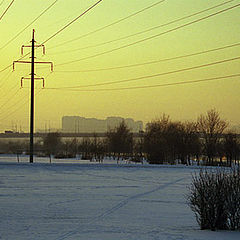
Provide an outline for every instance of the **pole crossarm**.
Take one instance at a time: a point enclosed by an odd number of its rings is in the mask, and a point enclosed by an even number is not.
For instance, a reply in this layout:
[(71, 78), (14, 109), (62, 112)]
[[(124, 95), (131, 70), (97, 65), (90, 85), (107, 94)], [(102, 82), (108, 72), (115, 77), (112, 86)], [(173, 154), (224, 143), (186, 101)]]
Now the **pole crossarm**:
[[(22, 45), (21, 49), (21, 53), (22, 57), (24, 53), (24, 48), (32, 48), (32, 45)], [(45, 45), (43, 44), (39, 44), (41, 45), (36, 45), (33, 47), (38, 48), (42, 47), (43, 51), (43, 55), (45, 55), (46, 51), (45, 49)]]
[[(23, 63), (28, 64), (33, 62), (29, 61), (25, 61), (19, 60), (17, 61), (13, 61), (13, 71), (15, 71), (15, 64), (18, 63)], [(33, 63), (40, 64), (50, 64), (51, 66), (51, 72), (53, 72), (53, 62), (36, 62), (36, 61)]]
[[(42, 77), (34, 77), (34, 80), (42, 80), (43, 82), (43, 88), (45, 88), (45, 79)], [(22, 77), (21, 80), (21, 88), (23, 88), (23, 80), (31, 80), (31, 77)]]
[(30, 61), (13, 61), (13, 71), (15, 71), (15, 64), (18, 63), (27, 63), (28, 64), (32, 62)]

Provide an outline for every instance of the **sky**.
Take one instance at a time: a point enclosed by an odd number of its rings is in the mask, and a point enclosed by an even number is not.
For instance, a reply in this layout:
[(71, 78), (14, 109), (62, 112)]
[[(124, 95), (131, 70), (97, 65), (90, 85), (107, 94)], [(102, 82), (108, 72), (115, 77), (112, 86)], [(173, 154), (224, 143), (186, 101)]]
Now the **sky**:
[[(200, 114), (204, 114), (213, 107), (220, 113), (222, 118), (229, 121), (231, 125), (240, 125), (240, 117), (239, 83), (240, 77), (240, 10), (239, 1), (205, 0), (166, 0), (161, 2), (157, 0), (102, 0), (99, 4), (55, 36), (45, 43), (46, 55), (42, 54), (42, 48), (35, 49), (36, 61), (51, 61), (54, 65), (54, 70), (51, 74), (50, 65), (36, 64), (36, 77), (45, 77), (45, 89), (42, 88), (42, 81), (35, 79), (35, 129), (54, 128), (61, 128), (61, 116), (77, 116), (104, 119), (110, 116), (130, 117), (136, 120), (141, 120), (145, 123), (160, 117), (164, 113), (170, 115), (172, 120), (195, 121)], [(13, 61), (18, 60), (21, 56), (21, 46), (30, 44), (34, 28), (36, 44), (40, 44), (44, 42), (94, 4), (98, 0), (15, 0), (9, 9), (0, 21), (0, 131), (15, 129), (29, 132), (29, 116), (30, 80), (24, 80), (20, 89), (21, 77), (29, 77), (31, 64), (16, 64), (14, 73), (11, 65)], [(13, 0), (0, 0), (0, 16)], [(31, 25), (29, 24), (52, 4), (54, 4)], [(189, 81), (203, 80), (212, 79), (208, 81), (189, 83)], [(24, 48), (24, 54), (29, 52), (30, 48)], [(30, 61), (28, 54), (23, 60)], [(193, 55), (177, 59), (178, 56)], [(223, 48), (215, 51), (207, 51), (218, 48)], [(185, 82), (185, 84), (175, 84), (175, 83)], [(174, 83), (175, 85), (161, 86)], [(194, 55), (199, 52), (203, 54)]]

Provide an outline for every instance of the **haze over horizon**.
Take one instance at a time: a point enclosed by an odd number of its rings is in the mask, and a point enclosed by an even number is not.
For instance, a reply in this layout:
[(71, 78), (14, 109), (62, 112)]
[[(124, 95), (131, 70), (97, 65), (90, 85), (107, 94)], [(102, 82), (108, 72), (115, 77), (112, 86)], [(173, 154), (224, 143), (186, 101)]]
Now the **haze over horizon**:
[[(105, 119), (110, 116), (130, 117), (136, 120), (142, 120), (144, 124), (166, 113), (174, 120), (196, 120), (198, 116), (213, 108), (220, 112), (221, 117), (229, 121), (233, 125), (240, 125), (240, 111), (239, 89), (240, 71), (240, 7), (239, 1), (234, 0), (230, 1), (172, 0), (159, 1), (155, 0), (144, 1), (140, 0), (115, 0), (107, 1), (103, 0), (93, 9), (46, 43), (46, 56), (42, 55), (41, 49), (36, 49), (37, 61), (53, 61), (55, 70), (51, 74), (48, 66), (36, 66), (36, 76), (45, 78), (45, 89), (42, 89), (42, 81), (36, 81), (35, 116), (35, 129), (43, 129), (50, 120), (52, 128), (61, 128), (61, 116), (71, 116), (75, 115), (90, 118)], [(22, 89), (20, 89), (20, 81), (23, 76), (27, 77), (30, 73), (30, 65), (24, 64), (16, 64), (14, 73), (11, 67), (3, 70), (21, 57), (21, 46), (30, 44), (33, 27), (36, 31), (35, 36), (38, 45), (43, 42), (82, 13), (97, 1), (93, 0), (43, 1), (16, 0), (0, 21), (0, 132), (11, 128), (13, 124), (21, 125), (23, 130), (27, 132), (29, 128), (29, 98), (30, 81), (24, 80)], [(12, 1), (0, 1), (0, 16)], [(28, 25), (38, 16), (34, 24)], [(26, 54), (30, 49), (23, 49)], [(29, 61), (28, 57), (23, 59)]]

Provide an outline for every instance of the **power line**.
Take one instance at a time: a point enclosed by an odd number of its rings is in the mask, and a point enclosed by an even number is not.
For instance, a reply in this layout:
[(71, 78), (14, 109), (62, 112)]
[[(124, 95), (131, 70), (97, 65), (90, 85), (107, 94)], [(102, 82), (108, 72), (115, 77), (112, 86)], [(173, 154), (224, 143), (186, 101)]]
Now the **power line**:
[(6, 115), (1, 119), (0, 120), (1, 121), (5, 120), (6, 119), (14, 114), (20, 110), (22, 110), (20, 109), (24, 106), (26, 106), (26, 104), (27, 104), (29, 100), (27, 100), (23, 102), (21, 106), (19, 106), (14, 110)]
[(11, 64), (7, 66), (1, 70), (0, 69), (0, 73), (3, 72), (8, 69), (13, 65)]
[(88, 12), (96, 6), (101, 2), (104, 0), (100, 0), (98, 1), (86, 10), (81, 14), (66, 25), (62, 28), (59, 30), (54, 34), (44, 41), (42, 44), (44, 44), (60, 33), (72, 24), (77, 21), (77, 20)]
[(140, 89), (155, 88), (171, 86), (181, 85), (197, 83), (213, 81), (227, 79), (227, 78), (231, 78), (240, 77), (240, 72), (239, 74), (235, 74), (231, 75), (214, 77), (210, 78), (206, 78), (202, 79), (185, 81), (169, 83), (162, 84), (148, 85), (143, 86), (125, 87), (119, 88), (101, 89), (61, 89), (47, 88), (45, 89), (54, 90), (69, 91), (84, 92), (88, 92), (107, 91), (115, 91)]
[[(19, 105), (21, 104), (25, 106), (26, 102), (26, 101), (22, 102), (23, 101), (15, 101), (17, 102), (9, 106), (7, 110), (0, 120), (1, 121), (9, 117), (9, 115), (13, 115), (12, 114), (20, 109)], [(28, 96), (28, 93), (26, 94), (25, 95), (20, 98), (23, 99)], [(27, 101), (28, 103), (29, 99), (27, 99)], [(15, 109), (12, 111), (10, 110)], [(1, 115), (3, 115), (2, 113)]]
[[(21, 60), (27, 57), (31, 52), (30, 51), (15, 61), (16, 62)], [(0, 69), (0, 73), (4, 72), (4, 71), (13, 66), (13, 64), (10, 64), (4, 68), (1, 70)], [(42, 47), (44, 45), (42, 44), (41, 44), (37, 46), (36, 45), (35, 49), (39, 47)]]
[[(9, 94), (13, 92), (13, 90), (20, 89), (20, 87), (15, 86), (17, 85), (12, 85), (12, 86), (9, 90), (5, 91), (7, 90), (3, 91), (6, 93), (2, 95), (2, 99), (5, 99)], [(11, 98), (10, 100), (10, 97), (8, 103), (12, 100), (14, 99)]]
[(209, 18), (225, 12), (240, 6), (240, 4), (237, 4), (233, 6), (219, 11), (214, 13), (198, 19), (185, 24), (179, 26), (166, 31), (149, 37), (133, 42), (132, 43), (121, 46), (107, 51), (93, 55), (79, 59), (74, 60), (66, 62), (56, 65), (54, 66), (60, 66), (70, 64), (84, 60), (85, 60), (100, 56), (117, 51), (118, 50), (122, 49), (138, 44), (155, 38), (166, 34), (177, 30), (185, 27), (199, 22)]
[[(102, 1), (104, 0), (100, 0), (86, 10), (76, 18), (74, 19), (69, 23), (59, 30), (54, 34), (47, 39), (38, 46), (40, 46), (44, 44), (53, 38), (68, 27), (89, 11), (97, 5)], [(11, 64), (7, 66), (1, 70), (0, 69), (0, 73), (3, 72), (12, 66), (12, 64)], [(20, 58), (15, 61), (18, 61), (24, 58), (30, 54), (30, 52), (29, 52)]]
[(19, 88), (18, 87), (17, 91), (15, 91), (12, 95), (11, 94), (9, 98), (7, 98), (7, 99), (0, 107), (0, 111), (5, 105), (6, 107), (6, 103), (7, 105), (12, 98), (13, 100), (13, 96), (14, 98), (19, 91), (21, 89)]
[[(2, 89), (5, 84), (6, 84), (8, 79), (11, 77), (12, 73), (13, 72), (9, 71), (4, 78), (5, 81), (1, 84), (0, 89)], [(6, 91), (7, 90), (3, 91), (4, 93), (5, 94), (1, 94), (1, 99), (3, 99), (15, 89), (15, 84), (13, 87)], [(11, 100), (10, 98), (9, 100)], [(8, 100), (7, 102), (9, 102)], [(1, 106), (0, 108), (1, 110)]]
[(140, 10), (129, 15), (114, 22), (103, 27), (97, 29), (93, 31), (86, 34), (82, 35), (81, 36), (74, 39), (69, 40), (60, 44), (56, 45), (54, 47), (48, 48), (50, 49), (58, 47), (66, 44), (71, 43), (84, 37), (86, 37), (93, 34), (103, 30), (117, 24), (130, 18), (139, 14), (156, 6), (165, 1), (166, 0), (161, 0)]
[[(13, 66), (12, 63), (10, 64), (1, 70), (0, 69), (0, 73), (1, 73), (10, 68)], [(19, 61), (23, 59), (29, 55), (31, 53), (29, 52), (27, 53), (15, 61)]]
[[(0, 120), (1, 121), (5, 120), (6, 119), (15, 113), (19, 111), (22, 107), (26, 106), (26, 105), (29, 101), (29, 99), (27, 99), (27, 100), (23, 102), (19, 101), (18, 102), (18, 103), (14, 105), (18, 107), (13, 111), (6, 115), (1, 119)], [(41, 88), (36, 94), (36, 96), (39, 95), (40, 91), (41, 93)], [(28, 96), (28, 94), (25, 94), (24, 97)], [(19, 103), (22, 105), (18, 106), (16, 105), (19, 105)]]
[(0, 48), (1, 51), (3, 49), (13, 41), (22, 33), (35, 22), (50, 9), (60, 0), (56, 0), (50, 5), (42, 12), (32, 21), (27, 25), (19, 32), (11, 39), (5, 44)]
[(0, 17), (0, 22), (4, 16), (8, 11), (14, 2), (16, 0), (12, 0), (10, 4), (8, 6)]
[[(19, 100), (16, 101), (16, 99), (12, 99), (15, 100), (11, 105), (9, 105), (7, 109), (4, 110), (7, 112), (13, 108), (18, 104), (19, 104)], [(20, 90), (20, 88), (18, 88), (14, 95), (15, 97), (17, 94)], [(0, 107), (2, 108), (7, 104), (4, 103), (3, 106)], [(24, 95), (23, 99), (25, 97)]]
[(0, 89), (4, 86), (5, 82), (6, 84), (6, 79), (7, 81), (10, 76), (11, 76), (12, 72), (10, 71), (8, 72), (2, 77), (1, 76), (1, 81), (4, 80), (5, 80), (2, 84), (1, 82)]
[(224, 63), (233, 61), (238, 60), (240, 59), (240, 57), (234, 57), (236, 58), (227, 59), (215, 62), (205, 64), (191, 67), (185, 68), (167, 72), (159, 73), (151, 75), (144, 76), (133, 78), (120, 80), (108, 82), (98, 83), (99, 84), (82, 85), (69, 87), (53, 88), (51, 89), (72, 89), (77, 88), (94, 87), (99, 86), (116, 84), (129, 82), (141, 80), (148, 78), (152, 78), (172, 74), (178, 73), (195, 69), (197, 69), (211, 66)]
[(240, 43), (236, 43), (234, 44), (228, 45), (221, 47), (216, 48), (198, 52), (178, 56), (174, 57), (160, 59), (158, 60), (150, 61), (142, 63), (133, 64), (120, 66), (104, 68), (93, 69), (81, 70), (72, 70), (64, 71), (65, 70), (58, 71), (54, 71), (57, 72), (65, 73), (82, 72), (92, 72), (103, 71), (121, 69), (135, 67), (147, 65), (154, 64), (161, 62), (163, 62), (180, 59), (184, 58), (189, 57), (195, 56), (212, 52), (222, 50), (229, 48), (240, 46)]
[(115, 42), (122, 40), (127, 39), (131, 37), (139, 35), (159, 28), (167, 26), (192, 17), (208, 11), (219, 7), (234, 1), (235, 0), (232, 0), (225, 2), (211, 7), (197, 12), (191, 14), (171, 21), (157, 26), (152, 27), (142, 31), (135, 33), (122, 37), (108, 41), (96, 44), (70, 50), (53, 53), (51, 55), (59, 54), (60, 53), (62, 54), (67, 52), (68, 53), (77, 51), (82, 50), (88, 49), (96, 47), (101, 46)]

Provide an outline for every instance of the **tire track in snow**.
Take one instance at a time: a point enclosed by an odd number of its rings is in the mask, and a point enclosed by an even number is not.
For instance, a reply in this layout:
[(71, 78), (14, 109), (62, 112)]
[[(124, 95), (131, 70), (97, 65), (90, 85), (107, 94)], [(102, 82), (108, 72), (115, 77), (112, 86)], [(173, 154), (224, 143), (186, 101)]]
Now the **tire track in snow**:
[[(133, 195), (121, 201), (115, 205), (111, 208), (108, 209), (99, 215), (87, 222), (87, 224), (90, 224), (105, 217), (110, 215), (123, 207), (129, 203), (130, 201), (135, 200), (142, 197), (166, 188), (177, 183), (186, 179), (187, 179), (187, 177), (183, 177), (174, 181), (169, 182), (165, 184), (160, 185), (157, 187), (151, 190), (141, 193)], [(63, 240), (68, 238), (78, 233), (78, 231), (76, 230), (72, 230), (56, 238), (56, 240)]]
[(142, 197), (158, 191), (167, 188), (169, 186), (179, 182), (187, 178), (182, 178), (175, 181), (167, 183), (163, 185), (161, 185), (153, 189), (142, 193), (136, 194), (127, 198), (124, 200), (123, 200), (111, 208), (107, 210), (103, 213), (98, 216), (94, 220), (100, 219), (105, 217), (113, 213), (124, 206), (130, 202), (130, 201), (135, 200)]

